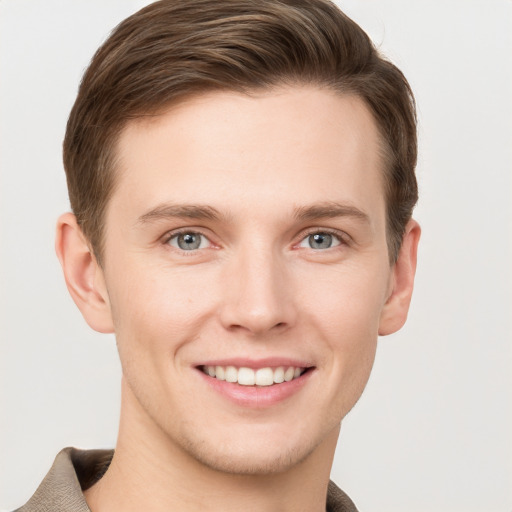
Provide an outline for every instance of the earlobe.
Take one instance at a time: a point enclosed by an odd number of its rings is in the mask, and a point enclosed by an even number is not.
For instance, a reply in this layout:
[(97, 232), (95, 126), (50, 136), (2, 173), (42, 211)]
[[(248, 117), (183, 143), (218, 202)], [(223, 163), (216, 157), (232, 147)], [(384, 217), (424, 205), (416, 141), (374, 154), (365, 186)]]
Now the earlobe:
[(419, 224), (415, 220), (410, 220), (406, 227), (401, 247), (398, 258), (392, 269), (391, 284), (391, 291), (382, 310), (379, 326), (379, 335), (383, 336), (391, 334), (399, 330), (404, 324), (407, 318), (408, 312), (413, 290), (417, 259), (417, 252), (421, 231)]
[(57, 224), (55, 246), (57, 255), (62, 267), (67, 287), (75, 303), (80, 310), (84, 318), (91, 328), (101, 333), (110, 333), (114, 331), (109, 300), (103, 273), (73, 214), (67, 213), (59, 217)]

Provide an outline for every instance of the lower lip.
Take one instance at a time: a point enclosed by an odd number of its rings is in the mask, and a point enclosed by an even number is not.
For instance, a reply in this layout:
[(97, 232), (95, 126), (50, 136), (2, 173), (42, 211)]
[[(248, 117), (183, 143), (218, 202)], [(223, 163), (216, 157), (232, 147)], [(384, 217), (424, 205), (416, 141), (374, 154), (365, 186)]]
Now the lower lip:
[(299, 377), (290, 381), (268, 386), (245, 386), (235, 383), (226, 382), (207, 375), (200, 369), (197, 370), (206, 383), (216, 392), (237, 405), (249, 408), (266, 408), (277, 404), (298, 393), (309, 380), (314, 370), (311, 368)]

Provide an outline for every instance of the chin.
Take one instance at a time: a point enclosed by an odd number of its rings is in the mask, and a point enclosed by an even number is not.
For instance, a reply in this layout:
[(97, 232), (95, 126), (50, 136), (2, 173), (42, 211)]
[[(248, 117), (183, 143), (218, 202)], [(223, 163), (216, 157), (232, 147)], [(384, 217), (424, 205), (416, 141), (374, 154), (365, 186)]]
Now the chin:
[(234, 435), (228, 439), (220, 440), (210, 437), (207, 441), (203, 440), (199, 441), (188, 437), (182, 445), (187, 454), (203, 465), (216, 471), (228, 474), (249, 475), (267, 475), (285, 472), (309, 458), (321, 442), (314, 442), (305, 436), (290, 436), (288, 432), (285, 436), (257, 435), (252, 434), (238, 436)]
[(304, 449), (290, 449), (277, 453), (256, 453), (251, 450), (226, 450), (221, 452), (218, 450), (206, 451), (204, 448), (200, 451), (194, 453), (188, 452), (192, 455), (201, 463), (205, 466), (222, 473), (244, 475), (267, 475), (281, 473), (285, 472), (298, 464), (307, 458), (311, 454), (312, 450), (305, 451)]

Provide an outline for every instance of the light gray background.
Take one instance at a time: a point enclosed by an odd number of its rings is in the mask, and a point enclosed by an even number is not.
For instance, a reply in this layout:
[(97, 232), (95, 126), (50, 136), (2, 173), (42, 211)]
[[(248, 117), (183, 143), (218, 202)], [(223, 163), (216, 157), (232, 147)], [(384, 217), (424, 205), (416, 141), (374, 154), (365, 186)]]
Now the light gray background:
[[(418, 171), (422, 198), (415, 214), (423, 227), (416, 291), (408, 324), (399, 334), (380, 340), (374, 371), (362, 400), (344, 422), (332, 476), (352, 497), (362, 512), (512, 512), (512, 367), (511, 328), (512, 306), (512, 53), (512, 2), (508, 0), (349, 0), (338, 2), (403, 70), (415, 90), (419, 108), (421, 153)], [(54, 223), (59, 213), (68, 208), (60, 150), (66, 121), (82, 72), (94, 51), (116, 23), (148, 2), (131, 0), (0, 0), (0, 145), (1, 172), (0, 177), (0, 510), (18, 507), (32, 494), (59, 449), (70, 444), (85, 448), (114, 446), (117, 426), (120, 372), (113, 338), (90, 331), (67, 294), (53, 250)]]

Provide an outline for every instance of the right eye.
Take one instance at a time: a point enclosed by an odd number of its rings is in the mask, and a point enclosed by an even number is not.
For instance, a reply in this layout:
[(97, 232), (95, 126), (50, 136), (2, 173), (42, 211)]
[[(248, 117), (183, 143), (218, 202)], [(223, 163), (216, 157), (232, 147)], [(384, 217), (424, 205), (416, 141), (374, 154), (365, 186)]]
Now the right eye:
[(301, 247), (310, 248), (315, 250), (329, 249), (341, 245), (342, 242), (339, 235), (330, 232), (324, 231), (317, 231), (310, 234), (303, 239), (299, 245)]
[(206, 236), (200, 233), (191, 231), (187, 231), (173, 234), (168, 240), (167, 243), (173, 247), (185, 251), (192, 251), (206, 248), (210, 247), (211, 243)]

